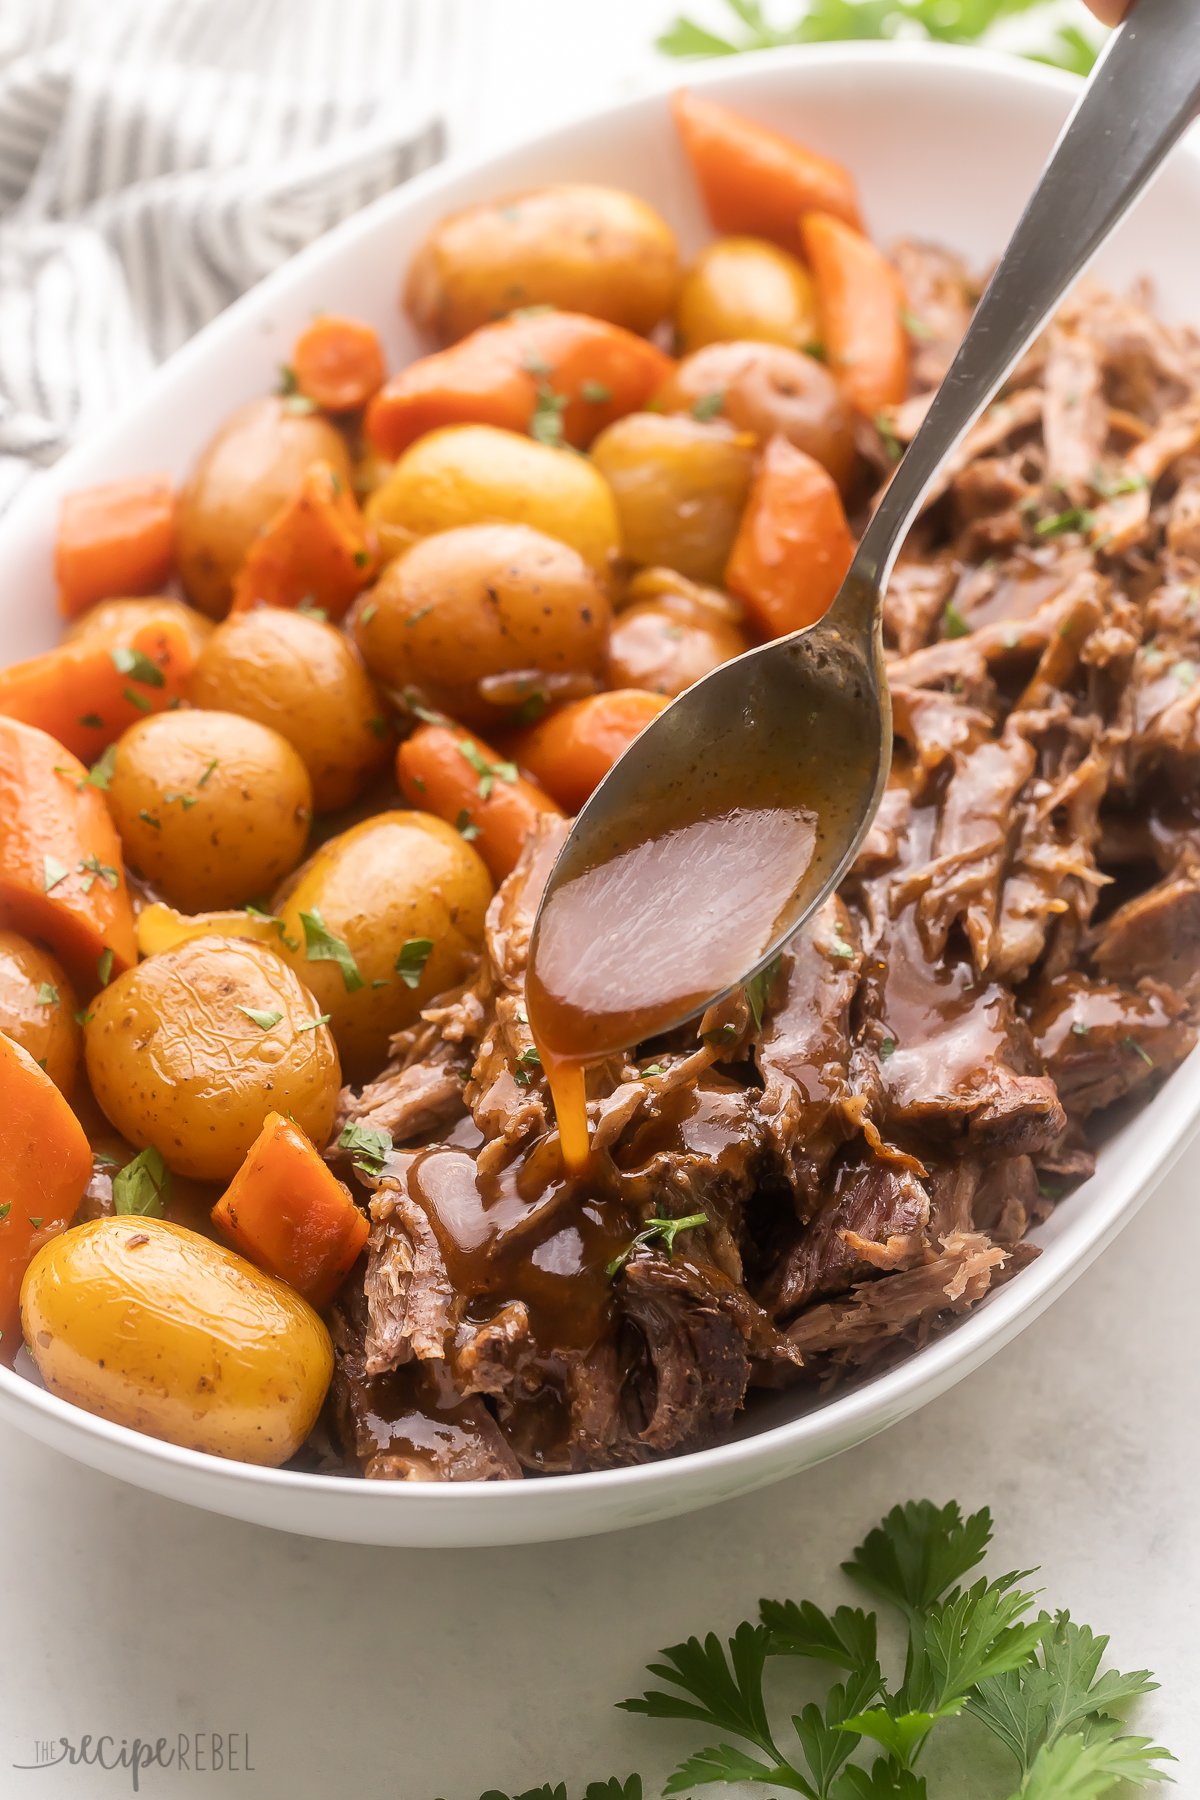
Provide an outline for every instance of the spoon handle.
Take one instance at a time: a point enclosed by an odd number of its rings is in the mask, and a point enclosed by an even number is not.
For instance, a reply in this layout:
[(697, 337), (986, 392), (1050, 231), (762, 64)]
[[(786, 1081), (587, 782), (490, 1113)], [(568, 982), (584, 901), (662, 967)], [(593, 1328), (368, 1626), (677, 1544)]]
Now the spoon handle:
[[(876, 605), (907, 529), (947, 455), (979, 417), (1081, 273), (1200, 109), (1200, 17), (1195, 0), (1137, 0), (1126, 23), (1112, 35), (1058, 142), (986, 290), (954, 360), (862, 538), (850, 577), (835, 608), (856, 612)], [(867, 618), (842, 619), (838, 626), (867, 625)]]

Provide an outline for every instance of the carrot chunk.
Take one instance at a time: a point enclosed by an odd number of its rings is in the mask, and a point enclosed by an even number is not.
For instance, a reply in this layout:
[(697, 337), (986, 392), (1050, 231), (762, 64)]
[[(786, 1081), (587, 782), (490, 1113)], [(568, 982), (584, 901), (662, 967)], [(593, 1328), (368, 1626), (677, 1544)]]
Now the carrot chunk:
[(177, 706), (184, 699), (196, 657), (185, 626), (167, 617), (132, 631), (121, 629), (74, 639), (46, 653), (0, 670), (0, 713), (45, 731), (85, 761), (91, 761), (143, 715)]
[(293, 348), (291, 367), (298, 390), (320, 408), (334, 413), (351, 411), (365, 406), (386, 379), (386, 366), (382, 347), (375, 331), (362, 321), (335, 315), (319, 315), (299, 336)]
[(766, 637), (780, 636), (813, 623), (825, 613), (850, 566), (854, 544), (837, 485), (824, 467), (781, 435), (772, 437), (763, 454), (725, 571), (725, 585), (742, 600), (752, 623)]
[(19, 1296), (24, 1272), (37, 1251), (72, 1222), (93, 1170), (93, 1155), (83, 1128), (56, 1085), (28, 1053), (5, 1035), (0, 1033), (0, 1361), (11, 1363), (21, 1342)]
[(278, 511), (251, 545), (236, 577), (232, 610), (237, 612), (261, 605), (296, 608), (303, 603), (322, 610), (333, 620), (340, 619), (358, 593), (374, 574), (377, 557), (357, 502), (337, 472), (325, 461), (312, 463), (295, 495)]
[(570, 814), (577, 813), (621, 754), (646, 725), (668, 704), (666, 697), (638, 689), (621, 689), (590, 696), (561, 706), (511, 740), (512, 756)]
[(836, 216), (853, 229), (861, 225), (854, 179), (843, 166), (711, 99), (680, 89), (672, 96), (672, 114), (713, 224), (720, 232), (763, 237), (795, 252), (799, 247), (798, 219), (803, 212), (818, 211)]
[(865, 237), (828, 213), (813, 212), (801, 219), (803, 248), (816, 282), (823, 341), (831, 368), (848, 399), (863, 414), (872, 419), (881, 408), (899, 403), (907, 394), (911, 343), (903, 321), (905, 294), (899, 274), (883, 253)]
[(396, 760), (397, 783), (408, 802), (453, 824), (471, 840), (497, 881), (511, 872), (538, 817), (546, 813), (559, 814), (560, 808), (539, 787), (519, 774), (517, 768), (480, 739), (456, 725), (423, 724), (399, 747)]
[(102, 794), (81, 762), (46, 732), (0, 714), (0, 924), (47, 942), (62, 959), (79, 989), (92, 994), (109, 970), (119, 974), (137, 960), (133, 915), (123, 867), (120, 842)]
[(520, 432), (527, 431), (584, 449), (606, 425), (640, 408), (673, 371), (674, 360), (645, 339), (606, 321), (575, 313), (549, 312), (529, 317), (516, 317), (482, 327), (449, 348), (421, 359), (392, 377), (370, 404), (365, 422), (368, 439), (381, 456), (395, 457), (424, 432), (451, 424), (482, 423)]
[(164, 478), (136, 478), (89, 488), (67, 495), (62, 502), (55, 548), (55, 571), (62, 615), (72, 617), (101, 599), (155, 592), (167, 582), (173, 568), (175, 493)]
[(333, 1174), (303, 1130), (272, 1111), (227, 1190), (212, 1210), (211, 1219), (231, 1246), (259, 1268), (290, 1285), (317, 1309), (325, 1308), (353, 1266), (366, 1241), (370, 1225), (344, 1185)]

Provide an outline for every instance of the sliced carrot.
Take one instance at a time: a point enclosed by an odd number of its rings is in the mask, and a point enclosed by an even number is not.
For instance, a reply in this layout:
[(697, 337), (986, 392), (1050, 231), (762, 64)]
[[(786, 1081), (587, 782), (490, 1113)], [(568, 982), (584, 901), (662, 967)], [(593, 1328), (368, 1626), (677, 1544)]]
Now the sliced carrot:
[(443, 425), (482, 423), (516, 431), (529, 431), (536, 418), (567, 443), (582, 449), (608, 424), (639, 408), (673, 371), (674, 360), (645, 339), (604, 320), (574, 313), (552, 311), (528, 317), (516, 317), (481, 327), (451, 347), (417, 361), (391, 378), (369, 406), (365, 422), (369, 441), (382, 456), (396, 457), (421, 434)]
[(515, 865), (524, 843), (540, 815), (561, 813), (559, 807), (537, 786), (520, 775), (515, 765), (465, 729), (454, 725), (423, 724), (399, 747), (396, 760), (397, 783), (410, 804), (456, 825), (473, 843), (497, 881), (504, 878)]
[(55, 548), (55, 568), (61, 613), (70, 618), (99, 600), (154, 592), (165, 584), (173, 570), (175, 493), (166, 479), (149, 477), (121, 481), (69, 493), (62, 502)]
[(58, 1088), (26, 1051), (0, 1033), (0, 1360), (11, 1364), (21, 1342), (19, 1296), (24, 1272), (38, 1249), (70, 1224), (93, 1172), (93, 1156), (85, 1131)]
[(899, 403), (907, 394), (911, 342), (903, 321), (905, 294), (899, 274), (883, 253), (860, 233), (826, 212), (811, 212), (801, 219), (803, 250), (815, 277), (823, 340), (831, 368), (852, 405), (870, 419), (882, 408)]
[(289, 1284), (316, 1308), (326, 1307), (356, 1261), (369, 1235), (369, 1222), (300, 1127), (272, 1111), (227, 1190), (211, 1211), (212, 1220), (229, 1244), (262, 1270)]
[(340, 619), (363, 586), (373, 577), (377, 560), (375, 548), (353, 494), (329, 463), (320, 460), (310, 465), (296, 494), (278, 511), (251, 545), (234, 582), (233, 612), (264, 604), (294, 608), (303, 603), (322, 610), (332, 619)]
[(855, 546), (837, 485), (823, 466), (780, 434), (770, 439), (763, 454), (725, 571), (725, 585), (743, 601), (752, 624), (766, 637), (780, 636), (815, 622), (826, 612), (849, 567)]
[(174, 619), (162, 618), (129, 631), (124, 628), (73, 639), (44, 654), (0, 670), (0, 713), (40, 728), (89, 763), (140, 717), (181, 704), (196, 660), (187, 629)]
[(364, 407), (386, 379), (386, 364), (379, 338), (370, 326), (358, 320), (336, 315), (320, 315), (297, 337), (292, 354), (291, 368), (298, 390), (322, 409), (337, 413)]
[(672, 113), (713, 225), (721, 232), (764, 237), (792, 251), (799, 249), (798, 218), (810, 210), (829, 213), (858, 228), (860, 216), (854, 179), (843, 166), (711, 99), (680, 89), (672, 97)]
[(0, 923), (49, 944), (61, 958), (79, 989), (92, 994), (110, 972), (119, 974), (137, 960), (133, 915), (123, 867), (120, 842), (100, 789), (89, 779), (86, 767), (51, 736), (32, 726), (0, 715)]
[(669, 703), (666, 697), (638, 689), (619, 689), (591, 696), (561, 706), (511, 740), (512, 756), (570, 814), (577, 813), (621, 754), (646, 725)]

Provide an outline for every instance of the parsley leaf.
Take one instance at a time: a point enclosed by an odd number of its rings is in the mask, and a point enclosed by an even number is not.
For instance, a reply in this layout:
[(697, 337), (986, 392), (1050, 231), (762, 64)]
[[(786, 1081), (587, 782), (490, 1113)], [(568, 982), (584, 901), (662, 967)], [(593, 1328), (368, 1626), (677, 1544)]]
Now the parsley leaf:
[(986, 1508), (964, 1520), (955, 1501), (941, 1508), (926, 1500), (894, 1507), (881, 1524), (870, 1533), (842, 1568), (862, 1588), (912, 1614), (926, 1610), (954, 1583), (981, 1562), (992, 1537), (991, 1516)]
[(529, 434), (539, 442), (553, 448), (562, 448), (564, 437), (563, 414), (567, 404), (567, 396), (556, 392), (544, 381), (538, 385), (534, 408), (529, 421)]
[(427, 938), (416, 938), (406, 941), (395, 961), (395, 969), (404, 985), (410, 989), (417, 989), (427, 961), (433, 949), (433, 941)]
[(946, 639), (957, 639), (971, 634), (971, 628), (954, 601), (948, 601), (943, 612), (943, 631)]
[(781, 965), (782, 957), (778, 954), (745, 983), (745, 996), (752, 1018), (755, 1031), (761, 1032), (765, 1007)]
[(151, 1146), (140, 1152), (112, 1178), (112, 1192), (115, 1213), (161, 1218), (165, 1207), (171, 1197), (171, 1176), (159, 1151)]
[(353, 955), (345, 942), (329, 932), (319, 911), (314, 907), (310, 912), (300, 912), (299, 917), (304, 934), (305, 955), (308, 960), (335, 962), (340, 967), (345, 990), (352, 993), (366, 985)]
[(514, 762), (508, 761), (490, 762), (471, 739), (459, 739), (457, 747), (460, 753), (476, 773), (478, 777), (477, 787), (480, 798), (484, 800), (489, 798), (498, 779), (514, 785), (518, 779), (518, 769)]
[(79, 786), (91, 785), (104, 792), (109, 788), (112, 776), (115, 771), (116, 755), (116, 745), (108, 746), (92, 766)]
[(117, 671), (146, 686), (157, 688), (165, 687), (165, 675), (144, 652), (124, 647), (111, 650), (111, 659)]
[(691, 407), (691, 414), (694, 419), (703, 422), (712, 420), (722, 413), (725, 403), (725, 394), (723, 390), (715, 390), (697, 397)]
[(59, 991), (55, 986), (47, 982), (42, 982), (38, 989), (35, 1004), (40, 1007), (55, 1007), (59, 1005), (60, 1001)]
[(673, 1256), (675, 1239), (684, 1230), (695, 1229), (708, 1223), (708, 1215), (703, 1212), (681, 1217), (654, 1217), (634, 1236), (629, 1245), (608, 1264), (606, 1272), (611, 1279), (621, 1270), (638, 1249), (649, 1245), (661, 1239), (669, 1259)]
[(1012, 1800), (1097, 1800), (1121, 1780), (1141, 1786), (1168, 1780), (1166, 1772), (1154, 1765), (1163, 1760), (1171, 1760), (1169, 1753), (1149, 1739), (1117, 1734), (1120, 1728), (1114, 1722), (1090, 1728), (1088, 1733), (1072, 1733), (1041, 1749)]
[(282, 1013), (274, 1010), (258, 1010), (239, 1005), (238, 1009), (253, 1023), (265, 1032), (271, 1030), (282, 1018)]
[(45, 854), (43, 858), (43, 886), (44, 892), (49, 893), (69, 876), (70, 872), (68, 867), (49, 854)]
[(589, 404), (604, 404), (612, 399), (612, 390), (608, 385), (593, 379), (584, 379), (580, 387), (580, 397)]
[(350, 1151), (354, 1167), (362, 1173), (377, 1176), (382, 1174), (386, 1157), (393, 1147), (390, 1133), (384, 1129), (369, 1127), (358, 1121), (353, 1121), (344, 1128), (337, 1141), (339, 1147)]
[(843, 1605), (829, 1616), (809, 1600), (800, 1603), (763, 1600), (760, 1604), (760, 1618), (770, 1632), (769, 1653), (774, 1655), (804, 1657), (820, 1660), (849, 1671), (868, 1669), (877, 1662), (875, 1616)]

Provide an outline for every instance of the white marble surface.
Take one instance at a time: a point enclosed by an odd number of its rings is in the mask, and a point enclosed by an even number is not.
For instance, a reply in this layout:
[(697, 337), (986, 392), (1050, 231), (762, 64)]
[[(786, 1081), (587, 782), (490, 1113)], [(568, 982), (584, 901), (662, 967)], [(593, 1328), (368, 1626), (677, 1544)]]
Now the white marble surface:
[[(861, 1532), (896, 1500), (922, 1494), (992, 1506), (998, 1518), (998, 1567), (1041, 1562), (1047, 1600), (1110, 1632), (1120, 1667), (1153, 1666), (1164, 1684), (1138, 1717), (1181, 1757), (1180, 1792), (1193, 1792), (1200, 1763), (1200, 1644), (1192, 1621), (1200, 1582), (1195, 1370), (1200, 1341), (1191, 1256), (1194, 1172), (1181, 1168), (1101, 1263), (1013, 1347), (918, 1417), (840, 1460), (743, 1501), (680, 1522), (572, 1545), (456, 1554), (372, 1551), (290, 1539), (164, 1503), (81, 1468), (7, 1430), (0, 1431), (0, 1602), (7, 1640), (0, 1681), (0, 1795), (6, 1800), (85, 1800), (129, 1792), (127, 1776), (63, 1769), (16, 1772), (39, 1738), (214, 1731), (249, 1733), (252, 1775), (144, 1775), (143, 1794), (231, 1793), (253, 1800), (471, 1800), (489, 1785), (511, 1792), (541, 1780), (643, 1771), (650, 1792), (686, 1741), (670, 1729), (612, 1712), (610, 1703), (639, 1687), (642, 1662), (659, 1646), (695, 1630), (730, 1629), (766, 1593), (833, 1601), (844, 1592), (835, 1565)], [(568, 6), (536, 0), (480, 0), (479, 58), (497, 74), (459, 138), (471, 148), (531, 126), (532, 95), (547, 122), (660, 76), (646, 43), (671, 8), (651, 0)], [(945, 1791), (970, 1800), (983, 1768), (997, 1766), (985, 1739), (969, 1736)]]

